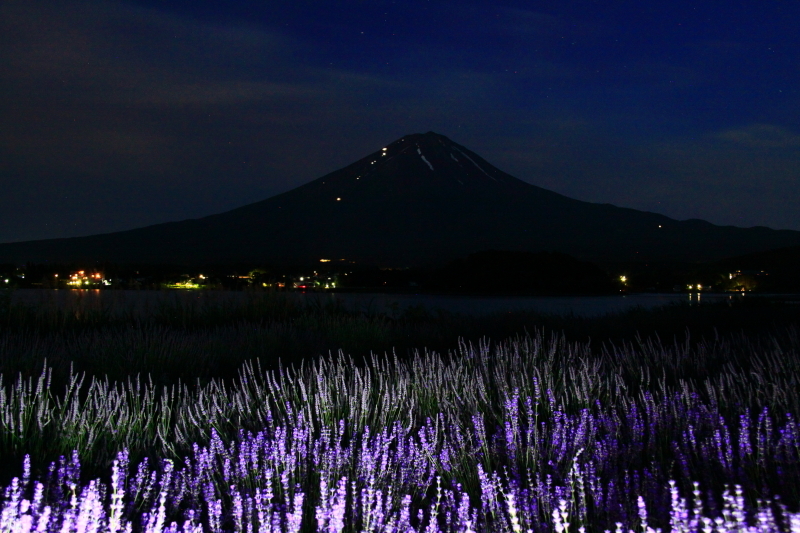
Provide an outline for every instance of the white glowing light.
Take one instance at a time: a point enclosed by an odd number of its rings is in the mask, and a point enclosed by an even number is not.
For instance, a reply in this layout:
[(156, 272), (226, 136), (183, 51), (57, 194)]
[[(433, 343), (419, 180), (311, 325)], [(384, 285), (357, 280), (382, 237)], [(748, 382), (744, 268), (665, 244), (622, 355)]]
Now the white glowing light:
[(336, 198), (337, 201), (341, 201), (341, 198), (339, 197)]

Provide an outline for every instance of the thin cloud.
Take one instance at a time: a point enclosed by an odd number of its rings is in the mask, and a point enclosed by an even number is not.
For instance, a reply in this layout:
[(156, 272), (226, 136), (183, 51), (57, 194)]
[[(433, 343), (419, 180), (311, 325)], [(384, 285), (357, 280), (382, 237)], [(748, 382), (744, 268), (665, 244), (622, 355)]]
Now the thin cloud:
[(772, 124), (754, 124), (743, 128), (731, 129), (720, 132), (716, 136), (718, 139), (747, 148), (758, 149), (789, 148), (800, 148), (800, 135), (780, 126)]
[(250, 102), (256, 102), (281, 98), (301, 99), (320, 96), (324, 91), (309, 84), (300, 84), (280, 83), (265, 81), (259, 82), (237, 81), (218, 81), (210, 80), (204, 83), (180, 84), (164, 86), (138, 93), (131, 99), (125, 98), (121, 100), (136, 105), (142, 104), (149, 105), (178, 106), (191, 105), (226, 105)]
[(498, 7), (496, 19), (489, 22), (488, 26), (498, 33), (509, 36), (519, 37), (539, 42), (557, 39), (581, 39), (584, 46), (587, 40), (593, 40), (605, 33), (604, 25), (596, 21), (586, 21), (573, 18), (569, 20), (536, 10), (505, 7)]

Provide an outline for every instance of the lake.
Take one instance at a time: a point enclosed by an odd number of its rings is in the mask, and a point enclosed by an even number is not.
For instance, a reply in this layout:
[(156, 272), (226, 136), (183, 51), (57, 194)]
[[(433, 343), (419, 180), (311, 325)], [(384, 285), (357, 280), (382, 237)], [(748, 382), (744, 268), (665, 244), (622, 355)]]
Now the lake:
[[(752, 295), (707, 293), (703, 294), (692, 294), (680, 293), (596, 296), (526, 297), (500, 296), (470, 296), (423, 294), (351, 293), (315, 293), (289, 292), (282, 294), (294, 301), (318, 305), (340, 301), (346, 308), (381, 313), (397, 314), (411, 306), (422, 306), (430, 311), (439, 309), (449, 312), (476, 316), (519, 311), (532, 311), (549, 314), (573, 314), (577, 316), (596, 316), (624, 311), (634, 307), (652, 308), (683, 302), (699, 305), (708, 302), (757, 297)], [(229, 291), (158, 291), (90, 290), (60, 290), (20, 289), (12, 292), (12, 301), (30, 305), (43, 304), (66, 306), (80, 305), (92, 307), (119, 309), (133, 308), (145, 312), (163, 300), (172, 301), (210, 303), (229, 301), (240, 301), (257, 293)]]

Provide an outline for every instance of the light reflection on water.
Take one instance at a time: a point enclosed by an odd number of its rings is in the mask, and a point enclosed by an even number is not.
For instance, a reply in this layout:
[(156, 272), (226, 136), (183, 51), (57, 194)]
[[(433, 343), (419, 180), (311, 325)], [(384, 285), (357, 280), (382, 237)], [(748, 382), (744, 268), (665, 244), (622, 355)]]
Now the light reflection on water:
[[(596, 316), (624, 311), (636, 307), (651, 308), (685, 302), (695, 305), (744, 298), (743, 294), (691, 293), (636, 294), (629, 295), (597, 296), (527, 297), (493, 296), (467, 296), (420, 294), (350, 293), (315, 293), (289, 292), (280, 294), (297, 303), (318, 306), (339, 301), (346, 308), (375, 313), (385, 313), (396, 315), (413, 306), (421, 306), (430, 311), (441, 310), (475, 316), (528, 310), (548, 314), (573, 314), (577, 316)], [(23, 289), (12, 292), (12, 301), (28, 304), (43, 304), (124, 311), (148, 312), (165, 302), (211, 304), (227, 302), (233, 303), (266, 294), (235, 291), (176, 291), (61, 290)], [(747, 294), (748, 299), (757, 296)]]

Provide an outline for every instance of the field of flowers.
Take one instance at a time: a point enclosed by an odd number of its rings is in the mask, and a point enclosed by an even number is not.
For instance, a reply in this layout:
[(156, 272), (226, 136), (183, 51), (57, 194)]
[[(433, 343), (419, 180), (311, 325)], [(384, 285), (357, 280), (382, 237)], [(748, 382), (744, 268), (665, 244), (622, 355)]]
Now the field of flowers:
[[(138, 325), (131, 334), (117, 328), (102, 334), (59, 329), (4, 329), (0, 352), (3, 366), (23, 369), (0, 382), (0, 460), (5, 481), (0, 531), (76, 531), (395, 532), (409, 533), (633, 531), (800, 531), (800, 366), (800, 330), (790, 325), (751, 335), (730, 333), (663, 342), (655, 335), (599, 346), (537, 329), (501, 340), (458, 341), (447, 353), (421, 349), (410, 354), (382, 353), (358, 360), (343, 352), (265, 368), (257, 360), (236, 364), (235, 378), (156, 382), (143, 375), (111, 380), (96, 372), (56, 379), (43, 356), (72, 339), (115, 369), (125, 351), (156, 343), (168, 359), (171, 333), (151, 324)], [(197, 354), (202, 342), (176, 338), (171, 346)], [(92, 343), (80, 344), (83, 335), (100, 335)], [(35, 375), (28, 370), (34, 361), (40, 366)], [(196, 354), (199, 367), (208, 363)]]

